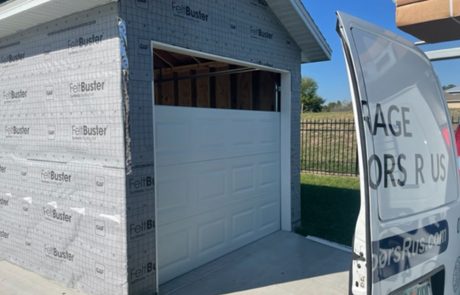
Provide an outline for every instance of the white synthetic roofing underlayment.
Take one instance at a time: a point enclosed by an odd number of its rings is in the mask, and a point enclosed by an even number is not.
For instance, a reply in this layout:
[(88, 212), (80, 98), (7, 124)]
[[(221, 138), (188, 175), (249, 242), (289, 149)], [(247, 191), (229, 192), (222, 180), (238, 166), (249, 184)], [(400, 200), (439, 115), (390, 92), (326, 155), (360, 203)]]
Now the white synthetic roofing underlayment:
[[(102, 5), (112, 2), (117, 2), (117, 0), (27, 0), (11, 0), (0, 5), (0, 38), (8, 36), (38, 25), (81, 11), (87, 10)], [(325, 39), (309, 14), (304, 7), (300, 0), (267, 0), (267, 2), (275, 14), (301, 49), (302, 53), (302, 62), (309, 62), (329, 60), (331, 56), (331, 50)]]

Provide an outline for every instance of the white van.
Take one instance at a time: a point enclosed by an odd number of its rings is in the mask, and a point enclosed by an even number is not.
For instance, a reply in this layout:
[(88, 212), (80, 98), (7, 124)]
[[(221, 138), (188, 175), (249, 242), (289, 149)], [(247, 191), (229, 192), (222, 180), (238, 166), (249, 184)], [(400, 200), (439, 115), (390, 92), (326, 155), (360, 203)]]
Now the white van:
[(361, 193), (361, 205), (354, 237), (352, 269), (350, 275), (350, 294), (392, 294), (422, 295), (460, 294), (460, 221), (459, 182), (456, 160), (455, 142), (447, 108), (438, 79), (427, 56), (411, 43), (385, 30), (345, 14), (338, 13), (337, 30), (342, 40), (352, 95), (359, 150)]

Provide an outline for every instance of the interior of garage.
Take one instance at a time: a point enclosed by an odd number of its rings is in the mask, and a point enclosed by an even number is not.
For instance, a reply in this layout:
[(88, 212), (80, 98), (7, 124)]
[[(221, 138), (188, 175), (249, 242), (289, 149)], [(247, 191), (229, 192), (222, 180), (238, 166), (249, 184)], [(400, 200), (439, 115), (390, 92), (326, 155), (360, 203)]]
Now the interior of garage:
[(228, 109), (270, 111), (280, 111), (279, 91), (281, 75), (277, 73), (202, 58), (159, 49), (154, 49), (154, 66), (155, 104), (160, 105)]

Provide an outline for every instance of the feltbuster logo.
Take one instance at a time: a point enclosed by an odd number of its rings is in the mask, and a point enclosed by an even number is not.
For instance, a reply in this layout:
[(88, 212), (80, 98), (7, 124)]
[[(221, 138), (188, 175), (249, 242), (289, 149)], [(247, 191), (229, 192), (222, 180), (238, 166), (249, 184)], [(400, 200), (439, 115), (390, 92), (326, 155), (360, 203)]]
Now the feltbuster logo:
[(145, 235), (149, 232), (154, 229), (155, 225), (155, 223), (153, 219), (148, 219), (140, 222), (141, 223), (136, 223), (130, 224), (129, 228), (130, 232), (130, 238), (133, 239), (141, 237)]
[(153, 189), (154, 182), (154, 178), (151, 176), (141, 176), (143, 177), (133, 178), (129, 180), (129, 190), (131, 193), (147, 191)]
[(0, 230), (0, 240), (3, 239), (9, 239), (10, 233), (7, 232), (3, 230)]
[(95, 234), (99, 236), (103, 237), (105, 236), (106, 228), (105, 221), (101, 220), (95, 220)]
[(273, 39), (273, 33), (266, 31), (263, 30), (259, 28), (255, 28), (251, 26), (250, 30), (252, 38), (267, 39)]
[(92, 125), (93, 126), (83, 125), (72, 125), (72, 139), (76, 140), (87, 139), (92, 139), (94, 140), (98, 138), (105, 137), (107, 136), (108, 126)]
[(105, 178), (102, 176), (98, 176), (95, 178), (95, 182), (96, 190), (98, 192), (104, 193), (105, 191)]
[(45, 255), (51, 258), (57, 259), (59, 260), (73, 262), (75, 257), (76, 256), (72, 253), (66, 250), (60, 250), (57, 248), (56, 247), (45, 244), (44, 247), (44, 249)]
[(92, 81), (85, 81), (71, 82), (69, 85), (70, 97), (74, 98), (83, 97), (89, 97), (93, 96), (97, 93), (101, 92), (105, 90), (105, 81), (101, 81), (96, 80)]
[(8, 138), (21, 138), (30, 134), (30, 127), (24, 126), (9, 125), (5, 126), (5, 137)]
[(9, 206), (9, 200), (10, 202), (9, 198), (1, 197), (0, 198), (0, 207), (5, 207)]
[(53, 208), (49, 207), (43, 207), (43, 214), (45, 218), (45, 219), (56, 222), (63, 223), (71, 223), (72, 221), (72, 215), (67, 213), (64, 211), (59, 211)]
[(177, 16), (190, 19), (199, 21), (208, 22), (208, 14), (199, 9), (195, 9), (186, 4), (176, 1), (172, 0), (172, 10), (174, 15)]
[(143, 264), (138, 267), (131, 269), (130, 274), (129, 272), (130, 278), (130, 282), (134, 284), (135, 283), (144, 280), (147, 276), (153, 272), (155, 268), (155, 264), (153, 262), (150, 262)]
[(54, 125), (48, 125), (47, 136), (48, 134), (48, 139), (50, 140), (54, 140), (56, 135), (56, 126)]
[(28, 198), (23, 200), (21, 208), (22, 208), (24, 214), (27, 215), (29, 214), (31, 203), (32, 205), (32, 199), (30, 198)]
[(3, 63), (10, 63), (15, 62), (21, 60), (25, 58), (25, 53), (23, 52), (18, 53), (11, 54), (4, 56), (0, 57), (0, 62)]
[(4, 174), (4, 172), (5, 174), (7, 169), (6, 166), (5, 166), (1, 164), (0, 164), (0, 173)]
[(20, 89), (21, 90), (15, 90), (3, 91), (3, 96), (4, 104), (8, 104), (17, 103), (21, 102), (21, 100), (27, 97), (29, 91)]
[(77, 38), (69, 40), (68, 41), (68, 47), (69, 49), (74, 48), (80, 48), (85, 47), (102, 42), (104, 38), (104, 34), (95, 35), (97, 34), (93, 34), (90, 36), (81, 36)]
[(95, 272), (96, 276), (102, 279), (105, 279), (105, 266), (101, 264), (97, 263), (95, 265)]
[(51, 170), (45, 169), (41, 171), (41, 178), (42, 182), (47, 183), (55, 183), (59, 184), (64, 183), (68, 183), (72, 182), (72, 175), (64, 172), (57, 172), (53, 170)]
[(53, 100), (54, 98), (54, 87), (52, 86), (46, 86), (45, 89), (45, 95), (47, 100)]

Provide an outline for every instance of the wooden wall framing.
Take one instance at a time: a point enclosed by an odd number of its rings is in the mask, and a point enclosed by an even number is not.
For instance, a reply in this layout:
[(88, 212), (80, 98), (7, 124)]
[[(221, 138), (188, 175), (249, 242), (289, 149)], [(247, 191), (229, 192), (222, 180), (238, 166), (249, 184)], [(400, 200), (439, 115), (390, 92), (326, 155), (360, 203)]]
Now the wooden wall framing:
[(281, 79), (280, 74), (267, 71), (245, 69), (240, 67), (218, 62), (207, 62), (188, 65), (183, 65), (175, 67), (158, 68), (154, 70), (155, 103), (159, 105), (212, 108), (267, 111), (279, 111), (278, 91)]

